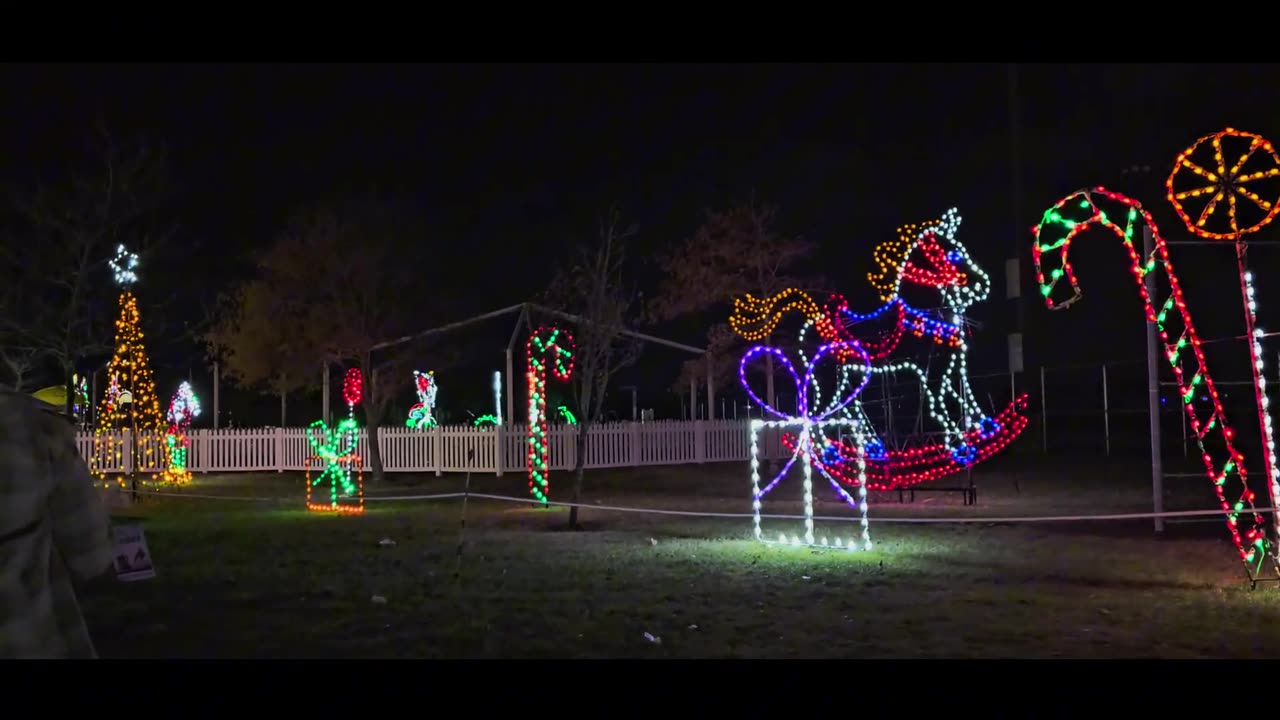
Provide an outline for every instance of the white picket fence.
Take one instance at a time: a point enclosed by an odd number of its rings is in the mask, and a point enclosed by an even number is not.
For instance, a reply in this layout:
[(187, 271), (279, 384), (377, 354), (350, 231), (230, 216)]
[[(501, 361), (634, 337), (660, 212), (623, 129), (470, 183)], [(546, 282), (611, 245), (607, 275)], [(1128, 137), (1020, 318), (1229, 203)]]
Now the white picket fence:
[[(673, 421), (608, 423), (591, 426), (587, 438), (586, 465), (588, 469), (737, 461), (749, 460), (750, 436), (748, 420)], [(526, 427), (511, 424), (482, 430), (471, 426), (441, 426), (426, 431), (399, 427), (379, 429), (379, 441), (385, 472), (466, 472), (524, 472), (526, 465)], [(304, 428), (236, 428), (215, 430), (191, 430), (187, 464), (192, 472), (224, 472), (303, 471), (311, 452)], [(118, 460), (103, 465), (104, 472), (130, 472), (136, 456), (139, 471), (161, 471), (165, 457), (163, 436), (138, 436), (142, 443), (135, 452), (129, 431), (122, 431), (113, 436), (122, 445)], [(561, 425), (549, 429), (549, 464), (554, 471), (571, 469), (575, 460), (577, 427)], [(761, 457), (782, 457), (780, 431), (765, 428), (759, 437)], [(76, 444), (87, 461), (94, 451), (94, 433), (80, 433)], [(361, 429), (357, 450), (369, 470), (368, 435)]]

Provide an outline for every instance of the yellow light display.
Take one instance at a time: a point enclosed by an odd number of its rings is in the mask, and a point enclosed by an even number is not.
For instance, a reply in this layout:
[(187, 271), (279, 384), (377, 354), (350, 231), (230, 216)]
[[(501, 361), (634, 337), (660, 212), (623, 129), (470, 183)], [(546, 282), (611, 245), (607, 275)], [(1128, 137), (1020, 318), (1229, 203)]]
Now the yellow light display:
[[(1244, 235), (1256, 232), (1271, 223), (1280, 211), (1280, 201), (1274, 181), (1280, 177), (1280, 158), (1271, 142), (1255, 134), (1228, 128), (1223, 131), (1202, 137), (1177, 156), (1174, 167), (1166, 181), (1167, 197), (1190, 232), (1207, 239), (1238, 240)], [(1248, 140), (1248, 146), (1228, 168), (1222, 145), (1225, 139)], [(1262, 216), (1250, 225), (1241, 226), (1237, 209), (1242, 197), (1245, 207), (1255, 206)], [(1194, 219), (1185, 206), (1188, 200), (1203, 199), (1205, 203)], [(1180, 191), (1174, 186), (1187, 177), (1195, 187)], [(1265, 198), (1244, 185), (1253, 182), (1255, 188), (1268, 194)], [(1196, 160), (1198, 156), (1207, 159), (1211, 153), (1212, 162), (1200, 164)], [(1206, 227), (1217, 213), (1216, 230)], [(1269, 179), (1274, 180), (1266, 189), (1256, 183)], [(1226, 204), (1225, 216), (1215, 212)], [(1207, 142), (1212, 153), (1201, 151)]]
[[(121, 313), (116, 322), (115, 351), (107, 370), (110, 386), (100, 405), (90, 461), (91, 472), (100, 481), (106, 482), (106, 469), (120, 466), (123, 453), (123, 441), (113, 432), (123, 430), (134, 430), (134, 470), (161, 470), (156, 451), (163, 446), (162, 420), (152, 372), (146, 352), (136, 298), (126, 289), (119, 298)], [(117, 485), (125, 487), (125, 478), (120, 474)]]
[(785, 314), (793, 310), (801, 312), (806, 319), (815, 319), (822, 316), (821, 308), (803, 291), (795, 288), (787, 288), (771, 296), (764, 298), (757, 298), (750, 294), (733, 300), (733, 312), (729, 319), (732, 329), (747, 341), (755, 342), (763, 339), (773, 332)]
[(889, 302), (896, 298), (898, 294), (905, 266), (922, 233), (929, 228), (939, 226), (942, 221), (935, 220), (919, 224), (908, 224), (897, 229), (898, 238), (884, 242), (874, 248), (873, 256), (879, 270), (868, 273), (868, 279), (879, 293), (882, 301)]

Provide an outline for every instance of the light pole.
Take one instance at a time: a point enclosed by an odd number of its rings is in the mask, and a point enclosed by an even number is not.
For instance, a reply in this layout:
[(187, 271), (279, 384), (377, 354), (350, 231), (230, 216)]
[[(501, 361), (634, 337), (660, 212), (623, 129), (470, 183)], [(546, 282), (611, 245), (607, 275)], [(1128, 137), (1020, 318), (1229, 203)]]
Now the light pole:
[(631, 406), (632, 404), (632, 423), (638, 420), (637, 400), (637, 387), (633, 385), (629, 386), (623, 386), (618, 389), (623, 390), (629, 390), (631, 393), (632, 401)]
[(132, 393), (126, 389), (120, 393), (118, 401), (130, 416), (130, 452), (129, 483), (131, 490), (131, 501), (136, 502), (137, 498), (138, 485), (136, 473), (137, 469), (137, 447), (138, 439), (136, 429), (136, 416), (131, 407), (133, 400)]

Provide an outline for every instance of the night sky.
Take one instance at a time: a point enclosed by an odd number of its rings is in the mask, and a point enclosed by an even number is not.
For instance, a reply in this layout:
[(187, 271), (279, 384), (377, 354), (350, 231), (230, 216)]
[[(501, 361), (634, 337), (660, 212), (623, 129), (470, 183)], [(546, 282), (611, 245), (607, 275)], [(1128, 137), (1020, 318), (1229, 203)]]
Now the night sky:
[[(95, 116), (121, 136), (141, 131), (170, 147), (178, 192), (174, 204), (192, 296), (224, 292), (244, 270), (248, 251), (268, 243), (292, 210), (374, 187), (407, 192), (419, 200), (439, 262), (423, 269), (424, 293), (435, 284), (455, 298), (461, 317), (527, 299), (543, 287), (558, 250), (594, 236), (596, 218), (612, 204), (640, 227), (634, 254), (641, 263), (659, 246), (694, 233), (705, 209), (755, 198), (778, 205), (780, 229), (820, 243), (824, 271), (852, 296), (864, 285), (872, 248), (904, 223), (929, 219), (956, 205), (965, 219), (959, 236), (994, 278), (992, 299), (974, 315), (985, 326), (974, 344), (974, 372), (1005, 370), (1005, 335), (1013, 315), (1004, 297), (1004, 261), (1017, 252), (1029, 274), (1031, 227), (1053, 201), (1080, 187), (1097, 183), (1135, 192), (1171, 232), (1181, 230), (1159, 190), (1177, 152), (1199, 137), (1230, 125), (1280, 139), (1280, 99), (1274, 65), (1018, 65), (1020, 193), (1015, 191), (1008, 65), (493, 65), (469, 66), (289, 65), (9, 66), (0, 70), (4, 180), (20, 183), (63, 170), (73, 148), (92, 138)], [(1142, 358), (1140, 306), (1118, 247), (1079, 258), (1087, 299), (1069, 313), (1048, 314), (1037, 302), (1025, 308), (1030, 364)], [(1182, 276), (1207, 315), (1214, 314), (1215, 283), (1233, 281), (1229, 250), (1188, 247)], [(685, 343), (703, 344), (697, 318), (662, 331)], [(1134, 164), (1153, 167), (1137, 184), (1120, 170)], [(1238, 315), (1238, 292), (1227, 284), (1225, 308)], [(1280, 251), (1254, 250), (1260, 268)], [(172, 370), (183, 363), (175, 349), (165, 361)], [(423, 318), (424, 328), (459, 318)], [(1256, 247), (1278, 237), (1260, 233)]]

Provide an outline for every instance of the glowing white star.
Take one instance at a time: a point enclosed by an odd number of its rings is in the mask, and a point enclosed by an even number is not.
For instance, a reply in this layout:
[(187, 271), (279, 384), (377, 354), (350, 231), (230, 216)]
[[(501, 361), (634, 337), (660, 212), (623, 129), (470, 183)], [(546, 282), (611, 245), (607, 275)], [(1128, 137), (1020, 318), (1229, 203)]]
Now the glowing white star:
[(117, 249), (115, 257), (110, 260), (109, 264), (113, 272), (114, 280), (118, 285), (127, 286), (137, 281), (137, 275), (135, 271), (139, 263), (137, 254), (128, 252), (124, 244), (120, 244)]

